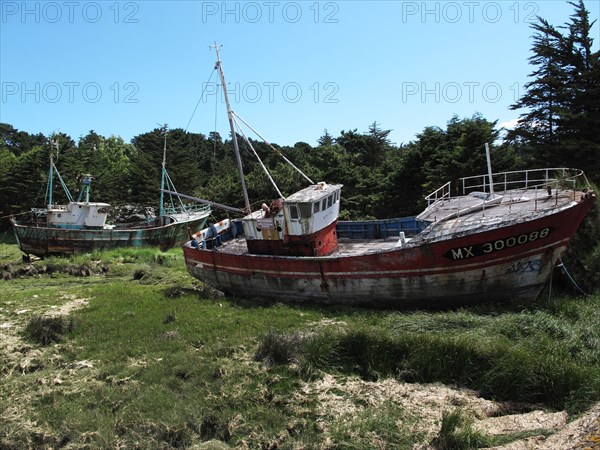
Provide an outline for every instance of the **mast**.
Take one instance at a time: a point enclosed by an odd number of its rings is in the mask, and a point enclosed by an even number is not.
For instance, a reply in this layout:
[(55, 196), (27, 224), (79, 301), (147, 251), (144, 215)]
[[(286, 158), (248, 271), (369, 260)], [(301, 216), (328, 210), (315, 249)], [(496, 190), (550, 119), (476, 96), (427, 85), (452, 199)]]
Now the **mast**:
[(52, 209), (53, 196), (52, 191), (53, 193), (53, 185), (52, 187), (53, 179), (53, 149), (51, 145), (50, 154), (50, 162), (48, 188), (48, 209)]
[(485, 142), (486, 156), (488, 169), (488, 173), (490, 188), (490, 193), (494, 195), (493, 178), (490, 151), (489, 144)]
[(46, 195), (47, 195), (47, 210), (52, 209), (53, 201), (53, 180), (54, 172), (56, 172), (59, 181), (64, 190), (66, 195), (69, 202), (73, 202), (73, 198), (67, 186), (61, 176), (59, 172), (54, 163), (54, 149), (58, 150), (57, 151), (57, 159), (58, 161), (59, 149), (59, 144), (58, 137), (57, 134), (55, 139), (51, 138), (50, 143), (51, 148), (50, 151), (50, 159), (49, 176)]
[(167, 146), (166, 148), (167, 132), (167, 127), (165, 124), (164, 129), (164, 137), (163, 158), (162, 162), (161, 183), (160, 203), (159, 206), (159, 217), (163, 218), (164, 214), (164, 186), (166, 170), (166, 152)]
[(58, 143), (58, 139), (50, 139), (50, 166), (49, 170), (48, 193), (48, 209), (52, 209), (53, 199), (53, 174), (54, 163), (53, 152), (55, 147), (58, 153), (59, 144)]
[(234, 125), (233, 115), (228, 98), (227, 89), (223, 71), (218, 49), (222, 46), (215, 42), (213, 46), (216, 52), (217, 60), (215, 68), (218, 68), (223, 89), (231, 132), (233, 141), (235, 154), (241, 180), (242, 188), (244, 196), (245, 206), (246, 213), (251, 213), (251, 208), (246, 187), (244, 174)]

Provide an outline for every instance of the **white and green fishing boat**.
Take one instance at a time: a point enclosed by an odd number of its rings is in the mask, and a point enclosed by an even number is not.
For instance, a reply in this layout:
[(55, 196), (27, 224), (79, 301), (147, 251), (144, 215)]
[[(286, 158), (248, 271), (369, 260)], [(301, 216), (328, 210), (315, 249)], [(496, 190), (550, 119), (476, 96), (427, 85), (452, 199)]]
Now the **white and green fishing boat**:
[[(155, 217), (149, 216), (144, 220), (134, 222), (107, 224), (108, 213), (111, 207), (108, 203), (90, 202), (90, 185), (93, 177), (88, 174), (80, 176), (81, 189), (77, 200), (74, 199), (59, 172), (54, 161), (54, 151), (58, 149), (58, 143), (53, 140), (50, 155), (50, 163), (45, 208), (32, 208), (31, 212), (10, 219), (20, 248), (26, 259), (31, 255), (42, 257), (47, 255), (83, 253), (120, 247), (158, 247), (163, 251), (185, 242), (191, 234), (196, 232), (205, 226), (211, 210), (209, 205), (185, 205), (179, 196), (166, 169), (166, 136), (163, 152), (159, 214)], [(54, 204), (53, 191), (55, 178), (59, 181), (68, 199), (68, 204)], [(172, 192), (166, 199), (164, 189)]]

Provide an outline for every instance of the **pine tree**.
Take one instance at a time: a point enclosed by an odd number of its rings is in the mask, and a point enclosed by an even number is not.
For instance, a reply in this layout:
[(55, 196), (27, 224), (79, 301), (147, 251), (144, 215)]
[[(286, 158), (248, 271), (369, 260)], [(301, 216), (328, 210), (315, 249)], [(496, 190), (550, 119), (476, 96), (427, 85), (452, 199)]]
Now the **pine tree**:
[(528, 61), (537, 68), (530, 75), (533, 79), (525, 85), (526, 93), (510, 108), (515, 109), (528, 108), (520, 117), (520, 123), (516, 129), (509, 133), (508, 138), (521, 146), (524, 154), (537, 165), (558, 166), (585, 168), (588, 174), (595, 179), (600, 177), (600, 56), (600, 52), (593, 52), (592, 28), (596, 22), (589, 22), (589, 14), (582, 0), (569, 3), (576, 9), (565, 26), (556, 28), (541, 17), (532, 27), (536, 32), (533, 36), (532, 55)]
[(576, 8), (569, 24), (564, 28), (568, 30), (567, 43), (569, 51), (564, 55), (569, 59), (565, 61), (566, 83), (566, 97), (563, 113), (559, 123), (559, 136), (562, 146), (562, 150), (568, 157), (568, 161), (576, 162), (577, 166), (586, 169), (590, 175), (598, 175), (600, 150), (600, 52), (592, 52), (593, 40), (590, 36), (592, 28), (595, 22), (590, 23), (589, 14), (581, 0), (577, 3), (570, 3)]
[(542, 160), (553, 166), (553, 160), (558, 151), (557, 128), (561, 110), (565, 100), (565, 83), (566, 75), (563, 70), (563, 59), (562, 55), (564, 44), (562, 34), (545, 20), (539, 17), (539, 23), (531, 25), (536, 32), (533, 37), (533, 43), (532, 50), (534, 55), (529, 58), (530, 63), (538, 68), (529, 75), (535, 79), (525, 84), (526, 94), (510, 109), (528, 108), (529, 110), (521, 115), (519, 125), (513, 133), (513, 138), (518, 137), (526, 143), (534, 160)]

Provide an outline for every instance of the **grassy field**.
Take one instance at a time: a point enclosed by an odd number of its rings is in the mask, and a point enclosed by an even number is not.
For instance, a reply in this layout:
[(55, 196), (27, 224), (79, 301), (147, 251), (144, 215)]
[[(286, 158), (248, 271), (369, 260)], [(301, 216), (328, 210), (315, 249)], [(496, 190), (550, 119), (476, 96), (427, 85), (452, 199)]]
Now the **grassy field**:
[(512, 414), (539, 412), (551, 418), (565, 410), (572, 419), (600, 399), (600, 297), (558, 298), (528, 305), (475, 307), (451, 311), (383, 311), (295, 306), (264, 301), (251, 302), (225, 298), (188, 276), (180, 251), (125, 250), (68, 258), (50, 258), (24, 266), (15, 245), (0, 242), (0, 448), (200, 448), (331, 449), (478, 448), (554, 432), (549, 426), (491, 434), (484, 421)]

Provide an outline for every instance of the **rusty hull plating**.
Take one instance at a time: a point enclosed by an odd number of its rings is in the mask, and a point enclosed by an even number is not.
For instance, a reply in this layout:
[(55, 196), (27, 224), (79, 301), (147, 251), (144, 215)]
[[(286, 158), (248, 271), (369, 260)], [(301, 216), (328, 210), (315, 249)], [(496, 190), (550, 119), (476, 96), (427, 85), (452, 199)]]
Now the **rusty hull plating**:
[[(497, 190), (494, 196), (471, 192), (455, 197), (443, 193), (417, 218), (426, 225), (421, 231), (417, 226), (412, 234), (401, 232), (393, 237), (365, 238), (359, 233), (352, 238), (340, 237), (336, 250), (325, 256), (306, 255), (255, 254), (242, 234), (210, 248), (194, 247), (188, 242), (183, 247), (187, 268), (191, 275), (227, 293), (246, 298), (264, 298), (284, 301), (399, 308), (503, 301), (513, 299), (530, 300), (536, 298), (547, 283), (554, 267), (589, 210), (595, 198), (591, 191), (575, 189), (583, 174), (577, 170), (572, 178), (565, 176), (564, 169), (544, 169), (546, 174), (540, 184), (535, 171), (528, 171), (524, 177), (532, 180), (510, 190), (512, 181), (504, 181), (505, 190)], [(346, 235), (348, 223), (337, 223), (337, 235)], [(563, 170), (559, 176), (549, 176), (550, 171)], [(568, 187), (565, 179), (573, 181)]]

